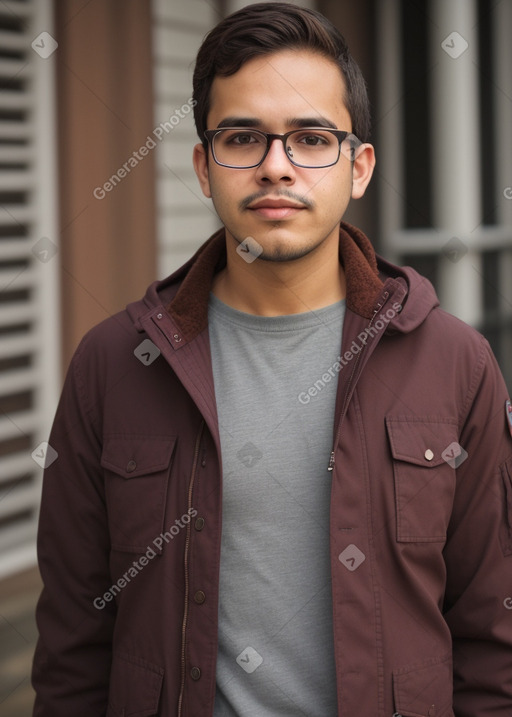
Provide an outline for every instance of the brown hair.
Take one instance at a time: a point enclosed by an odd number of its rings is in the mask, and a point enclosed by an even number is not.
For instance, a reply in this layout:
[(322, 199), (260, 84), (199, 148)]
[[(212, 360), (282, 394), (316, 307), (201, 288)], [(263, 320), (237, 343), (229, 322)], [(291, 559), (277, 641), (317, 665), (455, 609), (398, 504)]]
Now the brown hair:
[(368, 141), (370, 130), (370, 110), (366, 84), (359, 67), (349, 52), (346, 41), (336, 28), (321, 13), (283, 2), (265, 2), (247, 6), (224, 19), (207, 34), (198, 52), (193, 79), (194, 118), (198, 135), (206, 148), (204, 132), (207, 127), (207, 117), (210, 107), (210, 97), (211, 87), (215, 76), (229, 76), (236, 73), (244, 63), (255, 57), (287, 49), (310, 49), (335, 62), (341, 71), (346, 87), (344, 102), (352, 121), (352, 132), (363, 142)]

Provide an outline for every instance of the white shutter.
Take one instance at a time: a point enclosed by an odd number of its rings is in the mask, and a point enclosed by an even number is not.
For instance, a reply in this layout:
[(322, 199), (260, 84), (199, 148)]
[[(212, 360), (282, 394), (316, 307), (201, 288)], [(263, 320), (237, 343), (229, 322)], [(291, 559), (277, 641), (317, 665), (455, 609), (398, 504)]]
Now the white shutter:
[(58, 243), (55, 206), (56, 185), (55, 166), (53, 71), (50, 0), (4, 0), (0, 5), (0, 577), (33, 564), (36, 560), (35, 541), (42, 473), (37, 461), (44, 464), (43, 447), (38, 447), (47, 437), (55, 407), (59, 375), (57, 338), (59, 330), (56, 295), (58, 283)]
[(195, 56), (204, 36), (222, 17), (215, 11), (214, 3), (206, 3), (202, 0), (153, 0), (153, 42), (154, 48), (155, 128), (157, 135), (152, 135), (156, 142), (158, 267), (159, 275), (163, 277), (185, 262), (192, 254), (220, 225), (211, 201), (203, 196), (192, 166), (192, 148), (198, 141), (192, 111), (187, 113), (187, 106), (192, 96), (192, 78)]

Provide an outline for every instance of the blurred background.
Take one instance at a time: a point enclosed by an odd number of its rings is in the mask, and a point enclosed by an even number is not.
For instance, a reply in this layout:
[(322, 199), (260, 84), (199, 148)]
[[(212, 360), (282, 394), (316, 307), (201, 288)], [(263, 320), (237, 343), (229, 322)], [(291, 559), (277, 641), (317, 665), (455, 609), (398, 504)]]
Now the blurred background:
[[(0, 0), (0, 716), (27, 717), (31, 714), (30, 664), (37, 634), (32, 611), (40, 589), (35, 542), (45, 445), (68, 362), (82, 335), (92, 326), (141, 296), (148, 284), (179, 267), (220, 225), (211, 204), (200, 192), (191, 163), (192, 146), (197, 142), (190, 105), (194, 57), (205, 33), (225, 15), (250, 3), (228, 0)], [(342, 31), (366, 78), (371, 98), (377, 169), (366, 197), (352, 204), (346, 219), (362, 227), (382, 255), (398, 263), (413, 265), (434, 283), (443, 307), (483, 332), (489, 339), (510, 389), (512, 383), (512, 2), (508, 0), (305, 0), (295, 3), (320, 10)]]

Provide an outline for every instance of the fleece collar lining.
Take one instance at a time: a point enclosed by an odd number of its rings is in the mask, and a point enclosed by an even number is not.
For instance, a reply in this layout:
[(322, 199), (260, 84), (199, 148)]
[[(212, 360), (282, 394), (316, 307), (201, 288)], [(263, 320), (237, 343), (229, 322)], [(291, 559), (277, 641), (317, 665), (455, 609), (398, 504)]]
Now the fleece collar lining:
[[(221, 228), (199, 250), (190, 264), (190, 268), (176, 294), (166, 307), (168, 312), (183, 333), (184, 338), (190, 340), (206, 328), (208, 321), (208, 303), (214, 274), (226, 265), (225, 229)], [(369, 240), (359, 229), (342, 222), (340, 228), (339, 257), (345, 271), (347, 292), (346, 299), (347, 309), (369, 320), (374, 313), (376, 301), (384, 285), (379, 277), (375, 252)]]

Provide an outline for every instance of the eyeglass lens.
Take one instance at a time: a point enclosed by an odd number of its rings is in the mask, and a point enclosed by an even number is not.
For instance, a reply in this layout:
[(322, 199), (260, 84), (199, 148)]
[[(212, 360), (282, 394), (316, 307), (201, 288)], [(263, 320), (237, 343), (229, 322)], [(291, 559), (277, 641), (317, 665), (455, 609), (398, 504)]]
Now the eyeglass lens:
[[(218, 162), (235, 167), (247, 167), (254, 166), (260, 163), (267, 149), (267, 139), (265, 135), (256, 130), (224, 129), (214, 137), (213, 149)], [(295, 131), (286, 138), (286, 152), (294, 163), (308, 167), (318, 167), (328, 165), (337, 161), (339, 152), (339, 141), (335, 135), (327, 131), (306, 129)]]

